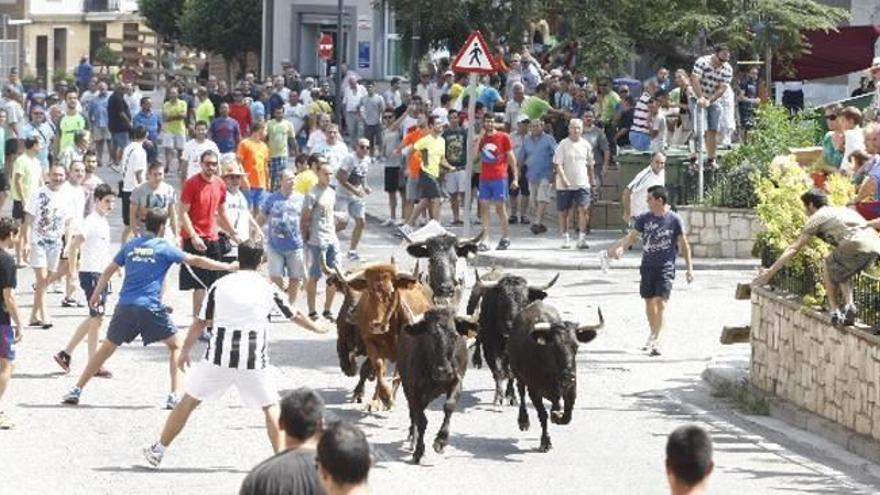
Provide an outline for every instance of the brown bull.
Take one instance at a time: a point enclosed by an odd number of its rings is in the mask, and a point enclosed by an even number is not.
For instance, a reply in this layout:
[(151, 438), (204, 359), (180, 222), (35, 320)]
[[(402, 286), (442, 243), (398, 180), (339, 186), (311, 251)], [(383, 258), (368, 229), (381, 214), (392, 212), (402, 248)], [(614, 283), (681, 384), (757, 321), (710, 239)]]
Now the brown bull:
[(388, 364), (397, 360), (397, 339), (401, 330), (433, 306), (417, 278), (411, 274), (398, 271), (394, 265), (386, 263), (367, 264), (358, 274), (348, 278), (337, 272), (338, 277), (352, 290), (360, 292), (361, 296), (355, 309), (355, 320), (369, 360), (376, 375), (377, 383), (373, 399), (369, 406), (369, 410), (377, 410), (383, 406), (387, 409), (393, 407), (393, 398), (391, 388), (386, 375)]

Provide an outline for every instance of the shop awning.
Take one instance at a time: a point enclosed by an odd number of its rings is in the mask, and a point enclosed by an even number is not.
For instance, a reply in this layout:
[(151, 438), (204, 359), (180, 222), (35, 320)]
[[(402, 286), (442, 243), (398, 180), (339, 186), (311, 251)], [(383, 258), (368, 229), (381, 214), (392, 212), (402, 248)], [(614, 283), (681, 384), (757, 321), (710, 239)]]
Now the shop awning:
[(871, 65), (874, 55), (874, 47), (880, 33), (880, 25), (864, 26), (841, 27), (836, 31), (808, 31), (804, 33), (812, 47), (811, 52), (796, 59), (793, 63), (793, 73), (783, 74), (779, 66), (773, 65), (773, 81), (808, 80), (839, 76), (866, 69)]

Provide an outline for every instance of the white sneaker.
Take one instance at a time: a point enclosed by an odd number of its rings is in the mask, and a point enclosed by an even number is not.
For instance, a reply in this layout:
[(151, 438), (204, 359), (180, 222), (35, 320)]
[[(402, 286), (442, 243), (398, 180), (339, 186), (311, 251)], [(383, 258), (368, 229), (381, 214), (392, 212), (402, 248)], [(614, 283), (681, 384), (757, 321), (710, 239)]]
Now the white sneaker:
[(564, 236), (563, 243), (561, 247), (561, 249), (567, 250), (572, 248), (570, 237), (567, 233)]
[(653, 336), (649, 334), (649, 336), (645, 343), (640, 347), (639, 346), (639, 350), (646, 351), (650, 350), (653, 346), (655, 344), (655, 340)]
[(396, 224), (397, 220), (394, 218), (388, 218), (380, 224), (383, 227), (388, 227)]
[(152, 467), (157, 468), (161, 462), (164, 456), (164, 450), (159, 450), (158, 445), (153, 444), (148, 446), (144, 447), (142, 451), (145, 459)]

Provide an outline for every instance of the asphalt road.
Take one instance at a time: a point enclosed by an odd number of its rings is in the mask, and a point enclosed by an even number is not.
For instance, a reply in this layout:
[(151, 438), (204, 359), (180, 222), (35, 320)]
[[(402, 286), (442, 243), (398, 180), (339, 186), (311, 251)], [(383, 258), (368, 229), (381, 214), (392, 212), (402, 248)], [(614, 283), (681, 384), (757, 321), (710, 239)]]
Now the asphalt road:
[[(678, 280), (668, 311), (669, 334), (664, 356), (652, 359), (636, 349), (646, 339), (647, 327), (637, 288), (638, 270), (620, 269), (604, 275), (597, 270), (564, 272), (547, 300), (573, 319), (595, 319), (595, 307), (602, 306), (607, 328), (592, 343), (581, 346), (578, 356), (578, 399), (571, 425), (550, 427), (553, 451), (538, 453), (540, 427), (531, 405), (532, 430), (519, 432), (516, 407), (492, 407), (493, 383), (487, 368), (468, 370), (461, 400), (452, 421), (450, 445), (442, 456), (429, 449), (442, 417), (439, 399), (428, 410), (428, 452), (421, 466), (413, 466), (405, 442), (408, 426), (407, 408), (402, 392), (393, 411), (370, 414), (348, 399), (357, 379), (343, 376), (337, 365), (334, 335), (315, 336), (286, 323), (273, 323), (270, 356), (281, 375), (282, 389), (308, 385), (320, 391), (328, 405), (328, 416), (354, 422), (367, 433), (377, 461), (369, 479), (373, 493), (578, 493), (662, 493), (667, 490), (663, 464), (666, 435), (680, 425), (694, 421), (709, 430), (715, 443), (715, 469), (710, 486), (713, 493), (874, 493), (880, 485), (879, 468), (806, 435), (764, 419), (765, 428), (743, 418), (728, 402), (711, 396), (699, 376), (709, 359), (719, 350), (718, 338), (722, 325), (748, 321), (748, 302), (733, 301), (733, 287), (747, 275), (736, 271), (697, 272), (693, 285)], [(90, 382), (77, 408), (59, 404), (85, 363), (85, 348), (76, 351), (71, 374), (63, 374), (51, 359), (84, 315), (84, 309), (60, 309), (60, 296), (50, 296), (56, 327), (50, 330), (29, 329), (20, 347), (14, 379), (2, 404), (17, 422), (17, 429), (0, 432), (0, 458), (3, 468), (0, 492), (5, 494), (58, 493), (234, 493), (248, 469), (271, 454), (260, 412), (240, 407), (236, 392), (201, 407), (167, 454), (160, 470), (147, 469), (139, 449), (156, 438), (168, 412), (162, 408), (168, 387), (167, 354), (163, 346), (140, 347), (137, 343), (121, 348), (108, 364), (115, 378)], [(360, 251), (373, 261), (394, 255), (405, 268), (413, 263), (389, 232), (371, 224)], [(168, 295), (181, 330), (187, 322), (189, 296), (173, 289)], [(24, 311), (29, 310), (32, 272), (19, 270), (19, 286)], [(553, 272), (521, 269), (516, 272), (537, 283), (549, 280)]]

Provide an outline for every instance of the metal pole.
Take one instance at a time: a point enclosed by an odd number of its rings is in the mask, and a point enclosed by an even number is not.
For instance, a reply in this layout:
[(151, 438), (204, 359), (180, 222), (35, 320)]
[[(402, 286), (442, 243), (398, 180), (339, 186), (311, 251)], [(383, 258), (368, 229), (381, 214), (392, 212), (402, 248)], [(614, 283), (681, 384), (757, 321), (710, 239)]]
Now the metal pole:
[(696, 107), (697, 111), (695, 127), (695, 143), (697, 155), (698, 173), (698, 201), (702, 203), (704, 195), (704, 138), (706, 118), (706, 109), (698, 105)]
[(468, 100), (468, 122), (467, 145), (467, 151), (466, 155), (467, 159), (465, 171), (468, 185), (465, 190), (465, 204), (464, 237), (467, 238), (471, 235), (472, 215), (472, 189), (470, 186), (471, 179), (473, 172), (473, 159), (476, 157), (474, 140), (475, 132), (474, 126), (476, 97), (477, 73), (469, 73)]
[(337, 124), (341, 125), (342, 121), (342, 85), (341, 68), (343, 48), (343, 16), (344, 0), (338, 0), (336, 48), (336, 54), (335, 93), (334, 104)]
[[(418, 2), (414, 2), (414, 8), (411, 29), (412, 29), (411, 44), (411, 59), (412, 61), (410, 79), (411, 95), (415, 95), (419, 78), (419, 71), (420, 37), (419, 33), (420, 25)], [(429, 104), (431, 102), (424, 102), (425, 104)]]

